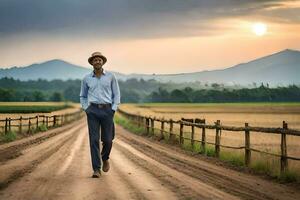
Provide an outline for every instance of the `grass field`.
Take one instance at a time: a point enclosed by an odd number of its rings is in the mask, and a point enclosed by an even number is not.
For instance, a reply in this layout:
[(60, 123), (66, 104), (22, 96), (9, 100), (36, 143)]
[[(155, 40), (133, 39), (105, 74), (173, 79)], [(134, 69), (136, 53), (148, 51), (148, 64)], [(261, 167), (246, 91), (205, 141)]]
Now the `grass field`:
[(0, 113), (47, 113), (52, 112), (58, 110), (69, 108), (71, 107), (71, 104), (69, 103), (63, 103), (45, 102), (0, 102)]
[(300, 103), (219, 103), (190, 104), (182, 103), (154, 103), (152, 104), (123, 104), (119, 107), (130, 113), (159, 117), (163, 117), (167, 119), (171, 118), (175, 120), (181, 119), (181, 117), (188, 118), (205, 118), (207, 123), (213, 124), (216, 120), (220, 120), (224, 125), (243, 126), (247, 122), (251, 126), (278, 127), (282, 126), (282, 121), (286, 121), (291, 129), (300, 129)]
[(206, 107), (215, 106), (213, 107), (224, 106), (300, 106), (300, 102), (277, 102), (279, 103), (273, 102), (248, 102), (242, 103), (244, 102), (241, 102), (237, 103), (150, 103), (134, 104), (138, 106), (155, 107), (173, 107), (179, 107), (177, 106), (184, 107)]
[[(21, 116), (23, 118), (22, 123), (24, 127), (22, 132), (27, 132), (28, 129), (29, 117), (34, 117), (42, 115), (48, 116), (61, 115), (75, 112), (80, 110), (80, 104), (76, 103), (64, 102), (0, 102), (0, 143), (4, 141), (6, 142), (14, 140), (18, 138), (21, 138), (25, 135), (19, 134), (19, 130), (20, 118)], [(11, 130), (8, 134), (4, 135), (5, 119), (7, 118), (11, 118)], [(38, 128), (39, 131), (43, 131), (47, 130), (42, 123)], [(53, 118), (51, 118), (48, 125), (51, 126), (53, 125)], [(35, 119), (30, 122), (36, 124)], [(31, 128), (33, 129), (36, 128), (35, 125)], [(41, 117), (39, 121), (41, 124)]]
[[(80, 104), (78, 103), (74, 103), (56, 102), (0, 102), (0, 110), (1, 108), (7, 111), (10, 109), (14, 108), (15, 109), (8, 113), (1, 113), (0, 111), (0, 120), (4, 120), (5, 118), (18, 119), (22, 116), (23, 118), (34, 117), (38, 115), (44, 115), (48, 116), (59, 115), (70, 113), (74, 113), (80, 109)], [(5, 121), (0, 121), (0, 133), (3, 133)], [(16, 126), (20, 122), (16, 121), (12, 121), (12, 126)], [(24, 123), (29, 123), (25, 119)]]
[[(213, 103), (203, 104), (192, 104), (156, 103), (154, 104), (123, 104), (119, 107), (127, 112), (147, 116), (169, 119), (178, 120), (182, 118), (197, 118), (206, 119), (206, 124), (214, 124), (215, 121), (220, 120), (222, 125), (235, 126), (244, 126), (246, 122), (251, 126), (270, 127), (282, 127), (282, 120), (287, 122), (289, 128), (300, 130), (300, 103), (233, 103), (217, 104)], [(280, 148), (281, 136), (277, 134), (270, 134), (264, 133), (250, 132), (250, 140), (251, 148), (274, 153), (280, 153)], [(270, 156), (252, 152), (252, 167), (257, 169), (257, 171), (267, 172), (270, 174), (278, 174), (280, 167), (280, 158)], [(235, 147), (244, 146), (245, 134), (242, 132), (222, 131), (221, 138), (221, 144)], [(289, 156), (300, 157), (300, 137), (287, 135), (287, 151)], [(225, 155), (234, 155), (232, 159), (236, 157), (236, 159), (243, 158), (244, 150), (234, 150), (225, 148), (221, 148), (221, 152), (225, 153)], [(289, 169), (296, 174), (295, 176), (300, 177), (300, 161), (295, 161), (289, 160)], [(206, 130), (207, 142), (215, 142), (215, 130)], [(195, 140), (201, 140), (201, 129), (195, 128)], [(190, 137), (191, 127), (184, 127), (185, 137)], [(179, 125), (175, 125), (173, 129), (179, 133)], [(156, 122), (155, 127), (160, 129), (160, 124)], [(165, 124), (165, 130), (169, 129), (168, 124)], [(186, 140), (186, 145), (190, 142)]]

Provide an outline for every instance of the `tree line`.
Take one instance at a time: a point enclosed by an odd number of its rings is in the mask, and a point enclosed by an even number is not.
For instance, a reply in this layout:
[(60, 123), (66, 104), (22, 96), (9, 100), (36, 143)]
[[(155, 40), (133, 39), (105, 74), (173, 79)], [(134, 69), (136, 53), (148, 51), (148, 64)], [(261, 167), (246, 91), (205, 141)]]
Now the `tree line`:
[(221, 90), (207, 90), (203, 89), (199, 90), (194, 90), (188, 87), (182, 90), (175, 89), (170, 92), (166, 90), (161, 88), (157, 91), (151, 93), (148, 97), (147, 102), (163, 102), (198, 103), (213, 103), (236, 102), (300, 102), (300, 87), (295, 85), (291, 85), (287, 87), (283, 87), (271, 88), (262, 85), (257, 88), (248, 88), (229, 90), (225, 88)]
[[(291, 85), (282, 87), (270, 88), (268, 84), (261, 84), (258, 86), (250, 88), (241, 88), (240, 86), (230, 87), (225, 86), (222, 84), (214, 83), (210, 84), (198, 82), (192, 83), (171, 83), (173, 82), (163, 83), (152, 80), (146, 80), (129, 79), (125, 81), (118, 80), (121, 92), (121, 103), (163, 102), (201, 103), (226, 102), (295, 102), (300, 101), (300, 87), (296, 85)], [(22, 81), (11, 78), (2, 78), (0, 81), (0, 101), (40, 101), (66, 101), (79, 102), (79, 97), (81, 82), (81, 80), (67, 80), (69, 81), (55, 80), (49, 81), (40, 79), (35, 81)]]

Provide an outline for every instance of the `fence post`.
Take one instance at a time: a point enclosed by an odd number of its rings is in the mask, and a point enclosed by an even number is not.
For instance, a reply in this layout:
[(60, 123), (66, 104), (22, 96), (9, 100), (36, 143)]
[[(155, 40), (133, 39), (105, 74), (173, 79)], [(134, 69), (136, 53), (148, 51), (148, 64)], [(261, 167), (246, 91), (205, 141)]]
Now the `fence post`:
[[(194, 140), (195, 128), (193, 124), (191, 127), (191, 144), (193, 150), (194, 148)], [(196, 123), (195, 122), (194, 118), (192, 123)]]
[(5, 134), (9, 133), (8, 132), (8, 118), (6, 118), (5, 121)]
[(154, 135), (154, 118), (151, 118), (151, 127), (152, 135)]
[(180, 136), (179, 140), (180, 138), (179, 142), (180, 140), (180, 145), (182, 145), (184, 143), (183, 138), (183, 129), (184, 125), (181, 119), (180, 121)]
[(38, 130), (39, 124), (39, 116), (37, 114), (36, 119), (36, 130)]
[[(205, 127), (202, 127), (202, 137), (201, 146), (201, 150), (204, 154), (206, 151), (206, 131)], [(204, 126), (205, 124), (205, 118), (204, 120)]]
[(284, 121), (283, 122), (283, 130), (281, 134), (281, 173), (282, 175), (285, 171), (286, 172), (288, 165), (288, 161), (286, 155), (287, 157), (287, 150), (286, 139), (286, 135), (285, 130), (289, 129), (288, 128), (288, 124)]
[(59, 126), (59, 115), (56, 115), (55, 118), (56, 118), (55, 121), (55, 125), (58, 126)]
[(29, 117), (28, 130), (28, 134), (30, 134), (31, 130), (31, 118)]
[(42, 116), (43, 118), (42, 122), (44, 126), (45, 124), (45, 115)]
[(160, 119), (162, 120), (161, 123), (160, 137), (159, 140), (163, 140), (164, 138), (164, 119)]
[(9, 132), (11, 132), (11, 118), (9, 118), (9, 127), (8, 125), (9, 129)]
[(150, 132), (149, 129), (150, 128), (149, 125), (150, 125), (149, 122), (149, 117), (146, 117), (146, 132), (148, 136)]
[(20, 116), (19, 123), (19, 134), (22, 134), (22, 116)]
[(171, 142), (174, 140), (175, 142), (174, 138), (173, 129), (173, 121), (171, 118), (169, 121), (170, 126), (169, 124), (169, 135), (170, 133), (169, 137)]
[(245, 123), (245, 164), (248, 168), (250, 166), (251, 158), (250, 142), (250, 132), (248, 128), (249, 124), (247, 123)]
[(49, 121), (49, 117), (47, 115), (46, 117), (46, 127), (48, 128)]
[(220, 153), (220, 145), (219, 147), (220, 143), (220, 120), (217, 120), (216, 125), (216, 129), (215, 144), (215, 153), (216, 157), (219, 157)]
[(56, 125), (56, 117), (58, 116), (54, 115), (53, 123), (53, 127), (57, 126)]

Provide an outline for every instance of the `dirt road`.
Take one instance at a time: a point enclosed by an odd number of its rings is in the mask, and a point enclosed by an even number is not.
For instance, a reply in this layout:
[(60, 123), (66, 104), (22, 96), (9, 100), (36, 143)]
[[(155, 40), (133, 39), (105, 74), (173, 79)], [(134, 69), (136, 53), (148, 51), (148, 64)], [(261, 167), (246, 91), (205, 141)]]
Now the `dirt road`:
[(300, 199), (300, 190), (266, 180), (259, 177), (238, 172), (213, 163), (200, 156), (192, 156), (180, 149), (129, 133), (121, 127), (117, 126), (117, 137), (114, 141), (111, 157), (111, 170), (107, 173), (103, 173), (100, 179), (89, 178), (92, 174), (86, 121), (84, 119), (73, 124), (50, 131), (51, 137), (47, 133), (43, 136), (20, 141), (7, 145), (0, 146), (0, 199), (6, 200), (15, 199), (62, 199), (66, 200), (87, 199), (287, 199)]

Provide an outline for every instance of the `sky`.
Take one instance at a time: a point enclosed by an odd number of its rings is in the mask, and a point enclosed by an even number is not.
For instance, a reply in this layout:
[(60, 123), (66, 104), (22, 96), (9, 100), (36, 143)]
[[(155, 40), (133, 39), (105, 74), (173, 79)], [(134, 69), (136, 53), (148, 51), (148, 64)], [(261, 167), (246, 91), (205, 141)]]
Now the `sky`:
[[(21, 67), (36, 63), (41, 63), (53, 59), (61, 59), (76, 65), (92, 68), (87, 61), (88, 57), (95, 51), (100, 51), (109, 59), (103, 68), (123, 73), (166, 74), (185, 73), (226, 68), (287, 49), (300, 50), (300, 1), (246, 0), (125, 0), (21, 0), (0, 0), (0, 68)], [(266, 30), (265, 34), (259, 35), (255, 34), (253, 28), (256, 23), (262, 23)]]

